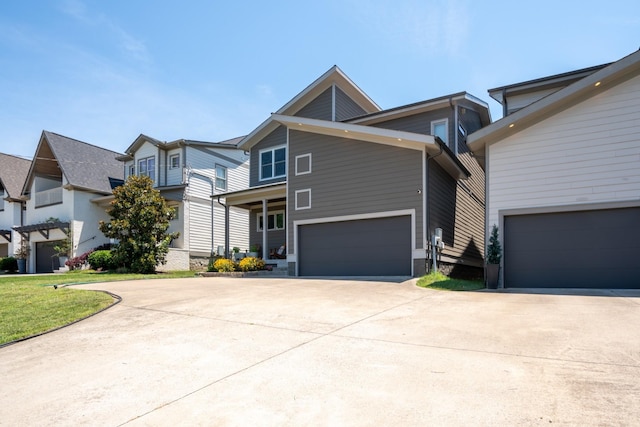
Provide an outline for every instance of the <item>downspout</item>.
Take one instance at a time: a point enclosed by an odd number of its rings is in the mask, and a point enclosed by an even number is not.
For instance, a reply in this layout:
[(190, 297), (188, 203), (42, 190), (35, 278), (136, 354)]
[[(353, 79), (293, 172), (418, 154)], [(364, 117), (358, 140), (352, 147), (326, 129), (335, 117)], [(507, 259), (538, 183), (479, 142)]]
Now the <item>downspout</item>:
[(428, 241), (430, 246), (427, 252), (431, 261), (428, 265), (432, 266), (430, 271), (435, 271), (436, 267), (435, 266), (436, 261), (435, 248), (433, 244), (433, 237), (432, 239), (430, 212), (431, 212), (430, 199), (430, 193), (431, 189), (429, 177), (429, 161), (441, 155), (444, 151), (442, 146), (443, 142), (440, 140), (439, 146), (440, 150), (436, 155), (430, 156), (427, 153), (427, 164), (426, 179), (427, 187), (426, 191), (427, 209), (427, 224), (429, 235), (430, 237)]
[(229, 229), (229, 206), (226, 204), (221, 202), (220, 200), (221, 196), (219, 194), (217, 197), (217, 203), (224, 207), (225, 211), (225, 250), (224, 257), (228, 259), (229, 257), (229, 248), (230, 244)]
[(211, 201), (211, 251), (210, 256), (213, 257), (214, 255), (214, 199), (213, 201), (215, 183), (214, 179), (206, 175), (201, 174), (193, 171), (190, 168), (187, 173), (187, 186), (189, 185), (190, 177), (195, 176), (201, 178), (209, 182), (211, 186), (211, 197), (210, 195)]

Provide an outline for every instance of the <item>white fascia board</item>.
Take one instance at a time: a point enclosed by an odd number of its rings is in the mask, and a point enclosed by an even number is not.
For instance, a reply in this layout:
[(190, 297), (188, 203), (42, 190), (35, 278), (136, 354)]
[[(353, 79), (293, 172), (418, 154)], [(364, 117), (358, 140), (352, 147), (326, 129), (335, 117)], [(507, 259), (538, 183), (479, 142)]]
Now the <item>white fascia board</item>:
[(435, 153), (440, 152), (433, 136), (389, 129), (345, 123), (274, 114), (271, 118), (277, 122), (287, 126), (292, 130), (315, 133), (343, 138), (352, 139), (423, 151), (425, 148), (428, 152)]
[(556, 113), (615, 86), (623, 81), (640, 73), (640, 51), (636, 51), (630, 55), (598, 71), (511, 114), (469, 135), (467, 141), (468, 147), (475, 153), (480, 154), (486, 144), (492, 144), (542, 121)]

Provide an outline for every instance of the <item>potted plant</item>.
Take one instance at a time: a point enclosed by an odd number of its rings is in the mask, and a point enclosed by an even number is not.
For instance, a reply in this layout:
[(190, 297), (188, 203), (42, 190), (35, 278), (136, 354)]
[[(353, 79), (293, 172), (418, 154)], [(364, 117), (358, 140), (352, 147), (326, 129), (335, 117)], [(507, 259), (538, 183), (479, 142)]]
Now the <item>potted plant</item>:
[(27, 241), (23, 239), (18, 247), (15, 252), (15, 256), (17, 260), (18, 267), (18, 271), (21, 275), (26, 273), (26, 264), (30, 254), (30, 247)]
[(260, 249), (259, 245), (255, 244), (252, 244), (248, 252), (247, 256), (257, 258), (259, 254), (259, 249)]
[(232, 259), (237, 262), (238, 261), (243, 258), (245, 254), (243, 252), (241, 255), (240, 251), (240, 248), (238, 247), (233, 247), (233, 254)]
[(53, 247), (58, 257), (60, 267), (64, 267), (69, 258), (71, 246), (71, 236), (70, 231), (64, 240), (61, 240), (59, 244)]
[(489, 240), (489, 244), (487, 250), (486, 258), (485, 275), (487, 288), (492, 289), (497, 289), (498, 286), (499, 274), (502, 251), (498, 236), (498, 227), (494, 224), (492, 228)]

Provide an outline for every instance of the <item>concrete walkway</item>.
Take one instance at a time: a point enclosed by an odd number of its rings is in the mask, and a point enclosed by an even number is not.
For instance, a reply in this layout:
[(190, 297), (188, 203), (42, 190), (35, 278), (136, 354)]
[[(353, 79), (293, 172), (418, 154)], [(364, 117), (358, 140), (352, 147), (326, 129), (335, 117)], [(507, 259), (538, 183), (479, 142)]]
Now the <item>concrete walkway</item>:
[(640, 415), (640, 292), (594, 292), (589, 295), (488, 292), (440, 292), (421, 289), (408, 282), (272, 279), (194, 278), (93, 284), (80, 287), (108, 290), (123, 297), (122, 303), (92, 318), (56, 332), (0, 349), (0, 425), (138, 426), (179, 425), (229, 426), (502, 425), (637, 425)]

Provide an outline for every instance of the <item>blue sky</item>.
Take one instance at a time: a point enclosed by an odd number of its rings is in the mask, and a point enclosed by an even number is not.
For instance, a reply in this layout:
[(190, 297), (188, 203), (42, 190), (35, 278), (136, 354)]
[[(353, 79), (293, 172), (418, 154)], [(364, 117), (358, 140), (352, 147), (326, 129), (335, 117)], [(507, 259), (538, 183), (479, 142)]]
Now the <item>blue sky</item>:
[(382, 108), (389, 108), (465, 90), (489, 103), (494, 121), (502, 116), (498, 105), (486, 93), (491, 88), (614, 61), (640, 48), (640, 1), (591, 1), (365, 0), (289, 1), (125, 0), (3, 1), (0, 5), (0, 152), (32, 157), (43, 129), (121, 152), (141, 133), (163, 140), (188, 139), (219, 141), (247, 134), (335, 63)]

